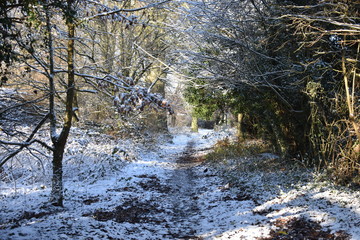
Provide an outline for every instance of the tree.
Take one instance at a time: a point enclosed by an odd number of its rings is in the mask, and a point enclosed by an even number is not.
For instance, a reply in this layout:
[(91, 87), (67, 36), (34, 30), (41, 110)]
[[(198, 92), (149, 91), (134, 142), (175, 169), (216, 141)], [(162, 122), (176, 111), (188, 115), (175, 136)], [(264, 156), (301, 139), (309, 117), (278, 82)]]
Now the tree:
[[(194, 29), (191, 39), (196, 42), (193, 52), (189, 52), (191, 64), (196, 70), (196, 77), (205, 81), (210, 91), (226, 90), (230, 99), (232, 105), (232, 111), (237, 113), (246, 113), (251, 119), (260, 121), (255, 124), (259, 128), (257, 132), (266, 134), (272, 141), (279, 152), (283, 155), (287, 154), (287, 147), (286, 140), (275, 122), (280, 122), (275, 113), (276, 109), (270, 109), (276, 106), (274, 97), (279, 96), (282, 105), (289, 105), (286, 99), (281, 95), (281, 91), (275, 83), (276, 78), (272, 79), (274, 73), (286, 74), (286, 70), (277, 69), (273, 72), (267, 69), (267, 64), (274, 62), (279, 63), (277, 68), (281, 68), (281, 61), (269, 56), (265, 49), (260, 48), (260, 44), (266, 41), (266, 35), (263, 31), (264, 18), (268, 12), (265, 2), (245, 1), (238, 2), (230, 1), (218, 1), (205, 1), (195, 4), (189, 12), (192, 23), (199, 23)], [(198, 37), (193, 37), (195, 33)]]
[(283, 156), (299, 156), (305, 163), (322, 167), (326, 165), (341, 172), (338, 176), (353, 176), (358, 174), (359, 148), (358, 87), (359, 24), (358, 1), (325, 1), (319, 0), (307, 1), (227, 1), (209, 0), (195, 2), (188, 12), (191, 22), (195, 25), (190, 35), (195, 47), (187, 54), (191, 65), (197, 68), (197, 78), (204, 80), (211, 90), (225, 88), (236, 96), (238, 104), (233, 105), (233, 110), (244, 113), (246, 121), (252, 121), (257, 128), (257, 133), (271, 140), (276, 150)]
[(306, 6), (293, 4), (285, 5), (286, 13), (282, 12), (278, 20), (286, 24), (293, 32), (297, 40), (302, 43), (298, 49), (298, 55), (293, 57), (291, 61), (302, 62), (304, 78), (303, 87), (309, 100), (309, 125), (309, 140), (313, 154), (319, 160), (319, 164), (329, 166), (338, 182), (346, 183), (356, 178), (359, 173), (360, 150), (359, 143), (360, 136), (359, 125), (359, 105), (357, 100), (359, 96), (358, 73), (359, 45), (359, 13), (356, 9), (360, 7), (359, 1), (315, 1)]
[[(21, 151), (34, 143), (38, 143), (53, 153), (53, 170), (51, 200), (52, 205), (63, 206), (62, 161), (66, 144), (76, 113), (75, 99), (76, 93), (81, 91), (94, 92), (102, 90), (100, 86), (105, 84), (115, 90), (110, 93), (105, 91), (107, 95), (112, 97), (119, 112), (126, 114), (132, 111), (142, 110), (147, 106), (171, 110), (169, 105), (159, 94), (152, 94), (146, 87), (137, 86), (133, 79), (129, 77), (125, 77), (119, 72), (115, 75), (108, 74), (98, 70), (83, 72), (78, 72), (77, 59), (79, 40), (75, 31), (84, 23), (96, 19), (112, 17), (116, 21), (121, 21), (126, 25), (134, 22), (125, 13), (137, 12), (164, 4), (169, 1), (156, 2), (131, 8), (120, 8), (115, 4), (111, 7), (100, 2), (91, 1), (69, 0), (63, 2), (55, 1), (25, 1), (15, 5), (12, 1), (5, 1), (4, 5), (6, 9), (13, 9), (14, 11), (2, 11), (2, 19), (13, 19), (10, 23), (4, 21), (1, 28), (12, 44), (16, 44), (11, 55), (16, 57), (16, 63), (20, 63), (21, 68), (13, 69), (13, 72), (28, 72), (27, 76), (33, 90), (43, 95), (38, 99), (47, 100), (46, 113), (28, 136), (23, 135), (19, 136), (20, 142), (11, 142), (0, 140), (1, 144), (7, 152), (0, 161), (0, 167)], [(40, 128), (44, 128), (47, 120), (50, 122), (49, 129), (51, 145), (36, 138), (36, 134)], [(9, 79), (9, 84), (25, 87), (24, 75), (19, 78)], [(18, 134), (14, 129), (7, 129), (6, 134)], [(81, 89), (77, 84), (83, 78), (83, 87), (88, 87)], [(9, 111), (19, 105), (15, 105), (6, 109), (2, 113)], [(33, 103), (41, 100), (35, 99), (26, 103)], [(62, 115), (62, 118), (58, 118), (58, 114)], [(15, 67), (14, 62), (10, 65)], [(5, 146), (16, 146), (11, 148)]]
[[(152, 8), (145, 11), (140, 12), (136, 15), (128, 13), (128, 18), (131, 18), (132, 22), (115, 21), (110, 17), (103, 19), (96, 19), (96, 21), (86, 22), (82, 27), (78, 29), (81, 35), (90, 40), (83, 43), (83, 47), (84, 51), (80, 53), (83, 58), (84, 71), (91, 71), (87, 66), (96, 65), (99, 70), (106, 74), (115, 75), (120, 72), (124, 78), (132, 78), (135, 84), (148, 87), (152, 91), (164, 95), (164, 80), (168, 68), (162, 63), (168, 51), (169, 41), (166, 36), (167, 31), (163, 23), (168, 17), (169, 13), (163, 9)], [(106, 110), (113, 102), (111, 98), (105, 98), (99, 95), (96, 99), (92, 98), (85, 100), (91, 102), (82, 113), (95, 120), (105, 121), (113, 126), (119, 126), (122, 121), (113, 116)], [(142, 121), (150, 117), (151, 126), (155, 127), (154, 122), (162, 122), (164, 126), (161, 128), (166, 128), (166, 115), (158, 112), (150, 111), (142, 112)], [(134, 8), (140, 3), (127, 1), (122, 3), (122, 8)], [(112, 86), (108, 86), (102, 85), (103, 89), (108, 88), (107, 90), (111, 95), (113, 90)], [(138, 115), (130, 121), (136, 126)], [(79, 96), (80, 101), (84, 101), (86, 97), (84, 94)], [(158, 121), (161, 117), (158, 115), (164, 115), (162, 121)], [(100, 100), (103, 105), (96, 104)], [(91, 109), (91, 106), (97, 106), (96, 108)]]
[(184, 91), (184, 96), (187, 102), (193, 105), (193, 116), (206, 120), (213, 120), (217, 121), (217, 124), (222, 124), (229, 110), (232, 98), (225, 90), (213, 89), (208, 87), (205, 81), (197, 80), (188, 83)]

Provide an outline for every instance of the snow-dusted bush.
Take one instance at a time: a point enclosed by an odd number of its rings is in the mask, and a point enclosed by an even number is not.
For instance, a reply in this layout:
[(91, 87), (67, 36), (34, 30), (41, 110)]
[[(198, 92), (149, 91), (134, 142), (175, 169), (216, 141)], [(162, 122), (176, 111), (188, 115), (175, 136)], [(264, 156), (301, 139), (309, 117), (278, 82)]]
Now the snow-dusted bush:
[[(72, 129), (72, 135), (69, 140), (64, 157), (64, 179), (74, 179), (86, 181), (94, 181), (106, 176), (110, 176), (113, 172), (122, 169), (128, 161), (134, 159), (136, 154), (134, 148), (130, 148), (132, 144), (130, 139), (123, 142), (110, 136), (93, 131), (88, 131), (77, 128)], [(51, 182), (51, 173), (52, 169), (50, 152), (41, 151), (35, 146), (20, 153), (14, 158), (3, 166), (0, 176), (0, 180), (2, 184), (11, 186), (26, 185), (41, 185), (50, 186)], [(44, 141), (49, 141), (45, 133), (40, 133), (41, 137)]]

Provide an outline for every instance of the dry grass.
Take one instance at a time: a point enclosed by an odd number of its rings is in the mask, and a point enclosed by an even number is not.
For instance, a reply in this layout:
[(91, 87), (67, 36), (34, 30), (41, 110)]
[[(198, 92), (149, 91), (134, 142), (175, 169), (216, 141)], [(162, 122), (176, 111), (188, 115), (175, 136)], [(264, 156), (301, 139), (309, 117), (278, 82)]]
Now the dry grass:
[(295, 161), (289, 161), (289, 159), (282, 159), (278, 156), (272, 153), (270, 144), (262, 140), (256, 139), (239, 142), (225, 138), (225, 139), (218, 141), (212, 152), (208, 153), (205, 157), (206, 160), (216, 165), (220, 164), (223, 165), (227, 165), (234, 170), (244, 172), (251, 172), (255, 171), (270, 172), (287, 171), (296, 168), (301, 168), (304, 166), (300, 163)]
[(211, 152), (206, 155), (206, 159), (210, 161), (221, 161), (226, 159), (230, 159), (246, 157), (252, 156), (264, 153), (270, 152), (270, 146), (265, 142), (261, 140), (254, 140), (240, 141), (242, 142), (237, 141), (233, 141), (228, 138), (224, 138), (226, 139), (219, 140), (215, 145), (212, 152)]

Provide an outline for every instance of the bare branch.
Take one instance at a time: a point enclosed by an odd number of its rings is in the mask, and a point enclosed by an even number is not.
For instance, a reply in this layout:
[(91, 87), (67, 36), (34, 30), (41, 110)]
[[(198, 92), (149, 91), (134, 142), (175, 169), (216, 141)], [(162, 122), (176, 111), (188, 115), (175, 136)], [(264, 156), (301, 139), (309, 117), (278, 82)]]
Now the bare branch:
[(352, 24), (343, 22), (339, 22), (334, 20), (330, 18), (324, 17), (312, 17), (305, 15), (286, 14), (279, 17), (279, 19), (285, 18), (296, 19), (303, 19), (307, 21), (316, 21), (325, 23), (329, 24), (329, 23), (333, 25), (343, 27), (347, 27), (354, 30), (351, 31), (354, 33), (360, 33), (360, 28), (359, 24)]
[[(150, 8), (153, 8), (162, 5), (171, 1), (173, 0), (166, 0), (158, 3), (152, 3), (147, 5), (143, 7), (136, 8), (130, 9), (124, 9), (124, 8), (112, 10), (113, 11), (104, 12), (88, 17), (85, 18), (78, 22), (80, 23), (77, 24), (80, 24), (86, 21), (88, 21), (97, 18), (112, 15), (123, 12), (127, 12), (127, 13), (131, 12), (135, 12), (143, 10)], [(123, 15), (121, 16), (125, 19), (132, 21), (127, 16)]]
[(30, 101), (26, 101), (26, 102), (14, 105), (1, 110), (0, 113), (0, 117), (6, 112), (15, 108), (21, 107), (26, 105), (35, 103), (40, 102), (47, 98), (48, 96), (46, 95), (44, 96), (43, 96), (34, 100)]
[(46, 121), (49, 118), (50, 114), (48, 113), (38, 124), (34, 129), (25, 142), (18, 143), (14, 142), (9, 142), (1, 140), (0, 141), (1, 144), (10, 145), (15, 145), (20, 146), (17, 150), (13, 151), (8, 155), (2, 159), (0, 163), (0, 167), (2, 167), (7, 161), (15, 156), (23, 150), (24, 148), (29, 146), (34, 143), (38, 143), (49, 150), (53, 151), (53, 148), (49, 146), (45, 143), (39, 140), (33, 138), (38, 131)]

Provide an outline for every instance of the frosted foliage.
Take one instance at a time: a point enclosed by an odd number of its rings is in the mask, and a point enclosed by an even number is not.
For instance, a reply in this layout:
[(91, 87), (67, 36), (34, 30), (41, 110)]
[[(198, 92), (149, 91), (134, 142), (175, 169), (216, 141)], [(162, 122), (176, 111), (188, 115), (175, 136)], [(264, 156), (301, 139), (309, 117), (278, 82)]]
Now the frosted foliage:
[[(84, 181), (92, 181), (106, 175), (107, 171), (119, 170), (130, 160), (135, 158), (135, 153), (134, 149), (128, 149), (129, 141), (119, 142), (109, 136), (92, 131), (83, 131), (73, 127), (64, 155), (64, 179), (75, 178)], [(43, 185), (50, 186), (52, 170), (52, 156), (51, 152), (45, 150), (37, 144), (35, 144), (20, 153), (14, 158), (5, 164), (0, 174), (1, 180), (8, 183), (21, 184)], [(40, 131), (38, 137), (44, 141), (50, 143), (50, 141), (45, 131)], [(16, 140), (6, 135), (7, 141), (17, 141)], [(20, 129), (24, 132), (30, 131), (29, 127)]]
[(114, 104), (117, 108), (120, 113), (125, 115), (136, 111), (144, 111), (145, 107), (148, 106), (152, 108), (166, 110), (172, 115), (173, 111), (169, 103), (159, 94), (150, 92), (150, 89), (145, 88), (135, 84), (133, 78), (127, 77), (120, 81), (120, 82), (126, 86), (124, 91), (120, 91), (115, 95), (114, 100)]

